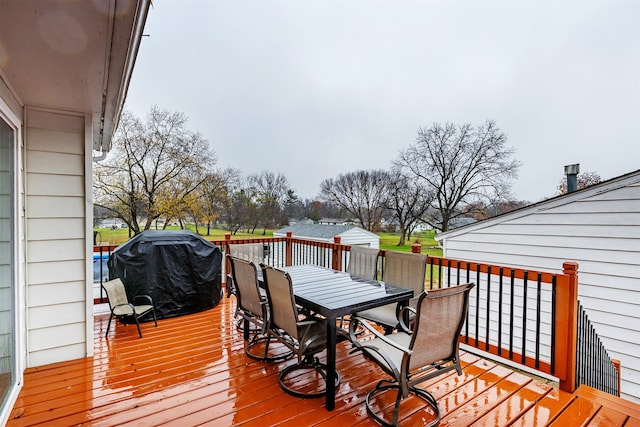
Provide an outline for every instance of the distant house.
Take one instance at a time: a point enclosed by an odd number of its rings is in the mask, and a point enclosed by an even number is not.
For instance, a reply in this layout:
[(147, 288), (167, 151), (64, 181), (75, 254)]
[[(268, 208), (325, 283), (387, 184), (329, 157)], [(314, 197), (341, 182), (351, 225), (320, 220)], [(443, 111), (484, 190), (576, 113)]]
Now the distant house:
[(275, 237), (285, 237), (287, 232), (292, 232), (293, 237), (306, 239), (316, 241), (333, 243), (334, 237), (339, 236), (343, 245), (359, 245), (374, 248), (379, 248), (379, 236), (373, 233), (353, 225), (304, 224), (294, 224), (273, 232)]
[(120, 228), (123, 226), (124, 222), (119, 218), (107, 218), (109, 219), (104, 219), (100, 221), (99, 226), (99, 228)]
[(621, 361), (621, 396), (640, 403), (640, 170), (633, 172), (587, 188), (541, 202), (498, 216), (443, 233), (436, 237), (442, 246), (445, 257), (549, 271), (560, 272), (565, 260), (579, 263), (579, 300), (611, 356)]
[(337, 218), (323, 218), (319, 220), (318, 219), (318, 224), (333, 225), (352, 225), (354, 224), (353, 220), (348, 220)]

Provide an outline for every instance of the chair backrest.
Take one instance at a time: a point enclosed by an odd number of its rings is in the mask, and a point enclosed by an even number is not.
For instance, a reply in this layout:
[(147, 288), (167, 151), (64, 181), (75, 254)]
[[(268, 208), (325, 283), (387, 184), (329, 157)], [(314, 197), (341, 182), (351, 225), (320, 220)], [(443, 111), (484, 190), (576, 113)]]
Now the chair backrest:
[(255, 315), (263, 316), (263, 312), (256, 266), (253, 262), (231, 256), (229, 256), (231, 267), (231, 271), (237, 294), (238, 304), (241, 309), (250, 312)]
[(375, 248), (371, 248), (362, 246), (351, 246), (348, 265), (347, 272), (353, 276), (369, 279), (375, 279), (377, 275), (378, 261), (378, 256), (379, 250)]
[(474, 286), (473, 282), (461, 285), (424, 292), (420, 296), (417, 307), (416, 321), (410, 345), (410, 349), (415, 349), (410, 359), (409, 370), (430, 365), (439, 361), (451, 359), (458, 356), (459, 335), (466, 319), (470, 291)]
[(264, 247), (263, 243), (246, 243), (244, 244), (234, 244), (230, 245), (230, 251), (229, 255), (238, 258), (245, 260), (250, 261), (257, 265), (263, 262), (264, 258)]
[(427, 262), (428, 256), (425, 254), (421, 254), (392, 251), (386, 251), (383, 272), (383, 281), (392, 284), (402, 287), (414, 290), (414, 297), (410, 303), (414, 307), (419, 296), (424, 290)]
[(112, 309), (117, 305), (128, 304), (128, 300), (123, 282), (118, 278), (116, 278), (109, 281), (103, 282), (102, 286), (106, 292), (109, 304)]
[(297, 326), (298, 312), (293, 292), (290, 276), (284, 271), (268, 266), (262, 265), (264, 283), (267, 291), (268, 302), (271, 309), (271, 323), (272, 327), (280, 328), (296, 340), (298, 340), (298, 330)]

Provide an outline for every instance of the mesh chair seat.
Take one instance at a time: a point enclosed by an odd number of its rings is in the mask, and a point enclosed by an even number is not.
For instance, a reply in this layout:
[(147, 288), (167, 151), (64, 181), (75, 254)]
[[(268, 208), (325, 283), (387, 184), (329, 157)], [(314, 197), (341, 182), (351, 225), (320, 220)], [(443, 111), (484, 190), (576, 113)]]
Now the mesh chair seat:
[(363, 311), (358, 313), (357, 315), (378, 324), (390, 327), (393, 329), (396, 329), (399, 323), (397, 313), (398, 308), (397, 304), (390, 304), (378, 307), (372, 309)]
[[(105, 335), (107, 338), (110, 328), (111, 321), (114, 317), (119, 320), (124, 324), (131, 323), (135, 323), (138, 331), (139, 337), (142, 338), (142, 336), (139, 319), (151, 311), (156, 328), (157, 326), (157, 321), (154, 304), (152, 298), (147, 295), (139, 295), (134, 298), (134, 303), (129, 302), (124, 285), (120, 279), (118, 278), (102, 283), (101, 285), (106, 292), (110, 308), (110, 316)], [(138, 301), (143, 301), (149, 304), (134, 304)]]
[(145, 313), (155, 308), (151, 305), (130, 305), (126, 304), (128, 305), (123, 305), (117, 306), (113, 308), (113, 312), (114, 316), (131, 316), (137, 313)]

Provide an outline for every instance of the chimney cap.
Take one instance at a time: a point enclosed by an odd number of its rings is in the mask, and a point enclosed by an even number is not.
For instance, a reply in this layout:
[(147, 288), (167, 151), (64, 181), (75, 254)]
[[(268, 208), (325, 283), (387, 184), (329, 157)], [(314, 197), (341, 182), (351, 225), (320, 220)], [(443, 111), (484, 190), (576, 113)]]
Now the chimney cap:
[(580, 164), (573, 164), (571, 165), (565, 165), (564, 167), (565, 175), (577, 175), (580, 171)]

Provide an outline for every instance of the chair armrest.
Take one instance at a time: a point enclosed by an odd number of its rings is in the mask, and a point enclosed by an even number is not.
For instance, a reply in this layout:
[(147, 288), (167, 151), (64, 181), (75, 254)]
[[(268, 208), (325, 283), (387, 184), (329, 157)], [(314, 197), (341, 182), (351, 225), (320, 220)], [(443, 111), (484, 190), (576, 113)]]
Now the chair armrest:
[(317, 323), (317, 320), (303, 320), (296, 322), (296, 323), (298, 327), (303, 326), (311, 325)]
[(151, 297), (148, 295), (138, 295), (134, 297), (134, 302), (138, 299), (142, 299), (147, 301), (150, 305), (153, 305), (153, 301)]
[(408, 334), (412, 334), (412, 330), (411, 330), (409, 325), (405, 324), (404, 319), (404, 311), (408, 311), (414, 314), (414, 317), (417, 313), (417, 310), (414, 308), (410, 306), (405, 306), (400, 309), (400, 310), (398, 314), (399, 328), (404, 332)]

